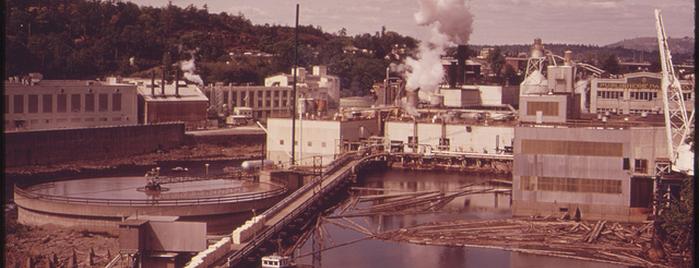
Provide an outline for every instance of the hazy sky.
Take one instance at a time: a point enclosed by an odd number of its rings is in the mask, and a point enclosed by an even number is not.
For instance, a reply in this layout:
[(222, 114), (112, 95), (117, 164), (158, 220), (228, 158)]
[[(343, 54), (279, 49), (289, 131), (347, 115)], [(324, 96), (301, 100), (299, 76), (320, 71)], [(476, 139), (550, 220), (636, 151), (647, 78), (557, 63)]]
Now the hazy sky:
[[(654, 37), (656, 34), (653, 8), (662, 8), (666, 31), (670, 37), (694, 36), (694, 0), (467, 0), (474, 16), (473, 32), (469, 44), (512, 44), (531, 43), (535, 37), (541, 37), (545, 43), (571, 43), (604, 45), (624, 39), (645, 36)], [(372, 33), (380, 30), (383, 24), (390, 30), (418, 38), (425, 37), (429, 34), (425, 27), (416, 26), (412, 15), (419, 9), (418, 0), (300, 0), (296, 1), (278, 0), (211, 0), (207, 1), (185, 0), (171, 0), (173, 4), (183, 7), (192, 4), (200, 8), (206, 3), (210, 12), (226, 12), (234, 14), (241, 12), (255, 24), (271, 24), (294, 25), (295, 3), (301, 4), (300, 24), (320, 25), (325, 31), (336, 32), (344, 26), (349, 34)], [(169, 0), (134, 0), (135, 3), (160, 7), (166, 5)]]

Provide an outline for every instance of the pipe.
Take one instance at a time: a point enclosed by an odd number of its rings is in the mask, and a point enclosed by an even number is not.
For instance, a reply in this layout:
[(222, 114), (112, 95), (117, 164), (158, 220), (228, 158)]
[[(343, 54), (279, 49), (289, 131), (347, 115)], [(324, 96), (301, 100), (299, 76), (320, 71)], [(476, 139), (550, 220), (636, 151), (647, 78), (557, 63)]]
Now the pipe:
[[(297, 110), (296, 108), (297, 104), (296, 97), (297, 91), (296, 87), (297, 81), (298, 57), (298, 31), (299, 9), (299, 3), (296, 6), (295, 32), (294, 49), (294, 59), (293, 82), (293, 86), (292, 109), (293, 109), (292, 116), (292, 136), (290, 144), (292, 148), (291, 166), (295, 166), (295, 132), (296, 114)], [(301, 146), (301, 144), (298, 145)]]
[(161, 84), (161, 94), (164, 98), (165, 94), (165, 65), (163, 65), (162, 73)]
[(155, 85), (154, 83), (155, 75), (154, 71), (151, 71), (151, 96), (155, 97)]
[(179, 97), (179, 69), (176, 68), (175, 73), (175, 93), (176, 97)]

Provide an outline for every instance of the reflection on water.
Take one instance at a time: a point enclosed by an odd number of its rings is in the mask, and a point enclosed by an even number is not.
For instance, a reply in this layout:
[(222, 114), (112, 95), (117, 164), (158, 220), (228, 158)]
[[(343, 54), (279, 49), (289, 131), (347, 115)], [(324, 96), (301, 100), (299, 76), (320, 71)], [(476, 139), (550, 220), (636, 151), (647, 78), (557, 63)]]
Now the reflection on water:
[[(364, 240), (364, 241), (322, 252), (321, 257), (322, 267), (482, 267), (564, 267), (568, 268), (585, 267), (624, 267), (616, 265), (518, 253), (497, 249), (433, 246), (378, 240)], [(382, 230), (389, 230), (426, 223), (470, 219), (498, 219), (510, 217), (510, 196), (501, 194), (496, 195), (491, 193), (473, 195), (457, 198), (444, 207), (442, 212), (429, 214), (373, 216), (352, 218), (352, 221), (373, 231)], [(360, 179), (360, 187), (385, 188), (407, 191), (424, 191), (431, 190), (454, 191), (463, 186), (493, 179), (510, 179), (499, 177), (476, 175), (468, 175), (444, 172), (429, 172), (389, 170), (373, 172)], [(327, 222), (324, 226), (328, 233), (322, 243), (324, 248), (361, 238), (365, 235)], [(309, 239), (301, 248), (300, 254), (311, 252), (313, 240)], [(301, 264), (311, 264), (312, 260), (310, 256), (296, 260)], [(353, 213), (348, 211), (344, 214)]]

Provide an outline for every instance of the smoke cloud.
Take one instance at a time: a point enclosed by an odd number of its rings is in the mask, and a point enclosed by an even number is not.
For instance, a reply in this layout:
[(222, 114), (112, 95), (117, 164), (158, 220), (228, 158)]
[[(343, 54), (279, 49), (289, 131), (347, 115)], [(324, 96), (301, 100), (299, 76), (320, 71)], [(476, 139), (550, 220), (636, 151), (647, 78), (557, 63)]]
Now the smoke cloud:
[(180, 67), (183, 72), (183, 75), (186, 80), (193, 82), (199, 85), (204, 85), (204, 83), (200, 76), (194, 73), (196, 70), (196, 68), (194, 56), (189, 60), (187, 60), (180, 62)]
[(466, 44), (469, 40), (472, 30), (473, 16), (465, 0), (419, 0), (420, 10), (414, 14), (415, 21), (418, 25), (430, 27), (430, 36), (428, 40), (421, 40), (418, 52), (415, 58), (408, 58), (405, 63), (407, 65), (406, 84), (406, 90), (414, 91), (420, 87), (422, 95), (430, 93), (437, 89), (444, 76), (444, 71), (441, 61), (441, 56), (447, 46), (452, 45)]

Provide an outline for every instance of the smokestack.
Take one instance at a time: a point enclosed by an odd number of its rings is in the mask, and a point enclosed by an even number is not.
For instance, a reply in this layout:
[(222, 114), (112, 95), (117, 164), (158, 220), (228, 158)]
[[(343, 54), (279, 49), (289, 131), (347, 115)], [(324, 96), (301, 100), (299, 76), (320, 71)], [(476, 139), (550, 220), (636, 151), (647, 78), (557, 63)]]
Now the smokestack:
[(410, 91), (406, 91), (406, 97), (408, 106), (412, 107), (413, 108), (417, 108), (418, 100), (418, 93), (419, 89), (415, 89), (417, 90)]
[(465, 62), (468, 56), (467, 53), (467, 46), (465, 45), (458, 45), (457, 48), (457, 65), (458, 63), (457, 71), (457, 75), (456, 84), (463, 85), (465, 81)]
[(176, 68), (175, 73), (175, 93), (176, 97), (179, 97), (179, 70), (180, 69)]
[(567, 49), (564, 53), (565, 65), (568, 66), (572, 65), (572, 51), (568, 50)]
[(452, 61), (448, 67), (448, 81), (450, 88), (456, 88), (457, 72), (458, 67), (456, 61), (453, 62)]
[(151, 95), (154, 96), (155, 96), (155, 83), (154, 85), (155, 74), (153, 70), (151, 72)]
[(532, 46), (530, 56), (532, 58), (540, 58), (544, 56), (543, 51), (543, 46), (541, 38), (536, 38), (534, 39), (534, 43)]

